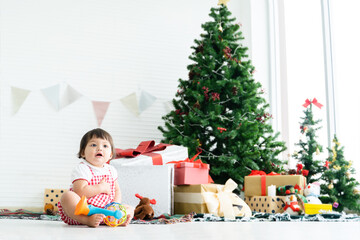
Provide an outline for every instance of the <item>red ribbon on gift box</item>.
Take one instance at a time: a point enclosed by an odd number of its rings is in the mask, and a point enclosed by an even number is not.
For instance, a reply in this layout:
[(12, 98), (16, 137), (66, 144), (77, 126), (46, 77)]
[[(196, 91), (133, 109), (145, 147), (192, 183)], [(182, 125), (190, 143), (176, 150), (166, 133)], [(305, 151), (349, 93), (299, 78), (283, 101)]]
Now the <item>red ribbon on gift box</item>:
[[(188, 162), (188, 163), (192, 163), (194, 168), (208, 168), (208, 165), (210, 164), (203, 163), (200, 159), (196, 159), (201, 152), (200, 150), (196, 155), (194, 155), (191, 159), (187, 158), (185, 160), (175, 161), (171, 161), (166, 164), (175, 164), (176, 169), (181, 167), (181, 163)], [(210, 183), (214, 183), (214, 182), (209, 174), (208, 178), (208, 182)]]
[(140, 155), (144, 155), (152, 157), (153, 165), (162, 165), (163, 163), (161, 154), (158, 153), (154, 153), (154, 151), (160, 151), (164, 150), (168, 146), (170, 146), (170, 144), (166, 144), (162, 143), (155, 145), (155, 141), (151, 140), (149, 141), (144, 141), (140, 143), (136, 149), (124, 149), (126, 150), (116, 148), (116, 155), (115, 159), (121, 158), (124, 157), (130, 157), (134, 158)]
[(267, 174), (263, 171), (256, 170), (252, 170), (250, 174), (247, 176), (255, 176), (260, 175), (261, 177), (261, 194), (262, 196), (266, 196), (266, 176), (271, 176), (280, 175), (280, 174), (273, 172), (269, 172), (271, 173)]

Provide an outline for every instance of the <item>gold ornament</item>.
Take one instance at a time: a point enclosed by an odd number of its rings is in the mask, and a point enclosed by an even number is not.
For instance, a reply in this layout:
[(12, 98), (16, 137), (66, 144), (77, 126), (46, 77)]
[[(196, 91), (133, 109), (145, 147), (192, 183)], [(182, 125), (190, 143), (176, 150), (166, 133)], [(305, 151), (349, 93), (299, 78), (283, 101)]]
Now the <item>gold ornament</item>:
[(333, 141), (336, 145), (340, 146), (339, 145), (341, 144), (334, 139), (333, 140)]
[(319, 148), (316, 148), (316, 155), (319, 155), (320, 153), (320, 152)]
[(335, 165), (332, 167), (336, 170), (340, 170), (342, 168), (340, 166), (336, 165)]
[(328, 189), (333, 189), (334, 187), (335, 186), (331, 183), (328, 185)]
[(354, 189), (353, 192), (355, 194), (359, 194), (360, 192), (358, 189)]
[(227, 3), (231, 0), (220, 0), (218, 1), (218, 5), (224, 4), (222, 5), (227, 6)]
[(350, 178), (351, 174), (350, 172), (347, 172), (345, 173), (348, 179)]
[(218, 29), (220, 32), (223, 32), (223, 29), (221, 25), (220, 25)]

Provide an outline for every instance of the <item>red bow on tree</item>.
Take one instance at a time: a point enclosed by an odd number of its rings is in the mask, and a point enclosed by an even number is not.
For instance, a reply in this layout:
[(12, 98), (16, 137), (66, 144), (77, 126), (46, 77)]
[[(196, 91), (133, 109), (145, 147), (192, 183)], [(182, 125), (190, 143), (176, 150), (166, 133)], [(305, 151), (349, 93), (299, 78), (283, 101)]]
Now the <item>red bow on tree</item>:
[(321, 108), (323, 105), (318, 102), (316, 98), (315, 98), (311, 101), (308, 99), (306, 99), (304, 104), (302, 105), (306, 108), (311, 104), (313, 104), (321, 109)]

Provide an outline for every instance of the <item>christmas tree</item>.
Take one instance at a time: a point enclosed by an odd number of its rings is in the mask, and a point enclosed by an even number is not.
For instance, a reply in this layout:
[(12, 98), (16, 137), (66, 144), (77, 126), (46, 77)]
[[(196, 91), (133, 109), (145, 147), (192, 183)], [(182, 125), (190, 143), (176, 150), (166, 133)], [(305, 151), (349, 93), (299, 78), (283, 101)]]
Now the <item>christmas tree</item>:
[[(303, 120), (300, 124), (300, 130), (303, 135), (304, 133), (306, 137), (306, 141), (301, 140), (300, 138), (299, 143), (294, 144), (300, 146), (301, 149), (292, 156), (299, 161), (298, 170), (301, 169), (302, 173), (307, 179), (307, 183), (311, 183), (319, 180), (324, 169), (324, 165), (321, 160), (317, 160), (314, 158), (314, 154), (319, 155), (322, 151), (322, 147), (316, 140), (316, 132), (322, 127), (318, 127), (318, 124), (322, 121), (319, 119), (314, 121), (313, 112), (313, 105), (314, 105), (321, 109), (323, 105), (318, 102), (316, 98), (312, 100), (307, 100), (303, 105), (306, 109), (304, 111), (305, 117), (301, 118)], [(301, 166), (299, 169), (299, 164)]]
[(334, 136), (334, 145), (332, 149), (328, 149), (329, 153), (329, 157), (326, 162), (327, 170), (323, 174), (321, 179), (325, 182), (321, 186), (321, 194), (324, 194), (320, 198), (323, 203), (329, 203), (333, 204), (334, 208), (333, 209), (340, 212), (346, 208), (350, 210), (354, 210), (360, 212), (360, 203), (359, 205), (360, 196), (358, 188), (360, 187), (359, 183), (350, 175), (355, 174), (355, 169), (351, 166), (353, 162), (345, 160), (344, 153), (344, 147), (340, 147), (340, 144), (336, 136)]
[(254, 68), (246, 53), (248, 49), (238, 42), (243, 39), (239, 24), (234, 23), (236, 18), (231, 18), (231, 14), (226, 5), (219, 0), (219, 7), (211, 9), (209, 16), (213, 19), (202, 25), (204, 32), (199, 40), (194, 41), (193, 52), (189, 58), (194, 62), (186, 67), (189, 71), (188, 79), (179, 79), (179, 89), (173, 102), (175, 109), (162, 118), (165, 120), (165, 127), (159, 127), (163, 134), (164, 138), (163, 142), (186, 146), (191, 156), (201, 151), (200, 158), (210, 165), (211, 176), (215, 182), (223, 184), (230, 178), (242, 185), (245, 176), (249, 174), (251, 170), (278, 171), (283, 163), (276, 158), (285, 148), (284, 142), (275, 141), (279, 133), (274, 135), (270, 122), (272, 115), (267, 111), (268, 105), (262, 96), (264, 93), (260, 83), (253, 79)]

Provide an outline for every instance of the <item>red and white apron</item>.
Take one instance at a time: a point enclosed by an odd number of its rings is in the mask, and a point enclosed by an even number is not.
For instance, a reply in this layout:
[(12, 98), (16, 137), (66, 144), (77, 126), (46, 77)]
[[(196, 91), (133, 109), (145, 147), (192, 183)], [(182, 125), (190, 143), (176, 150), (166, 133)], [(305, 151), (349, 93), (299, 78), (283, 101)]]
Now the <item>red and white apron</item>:
[[(109, 173), (108, 175), (95, 175), (90, 166), (88, 166), (91, 172), (92, 176), (92, 177), (88, 185), (95, 185), (100, 184), (101, 180), (105, 178), (105, 181), (110, 184), (110, 188), (111, 190), (110, 194), (101, 193), (92, 197), (87, 200), (87, 203), (96, 207), (102, 208), (113, 201), (115, 196), (115, 182), (111, 174), (110, 169), (108, 169)], [(72, 219), (65, 214), (59, 201), (58, 205), (59, 213), (61, 217), (62, 220), (66, 223), (70, 225), (80, 225), (82, 224)], [(72, 191), (72, 187), (70, 190)]]

